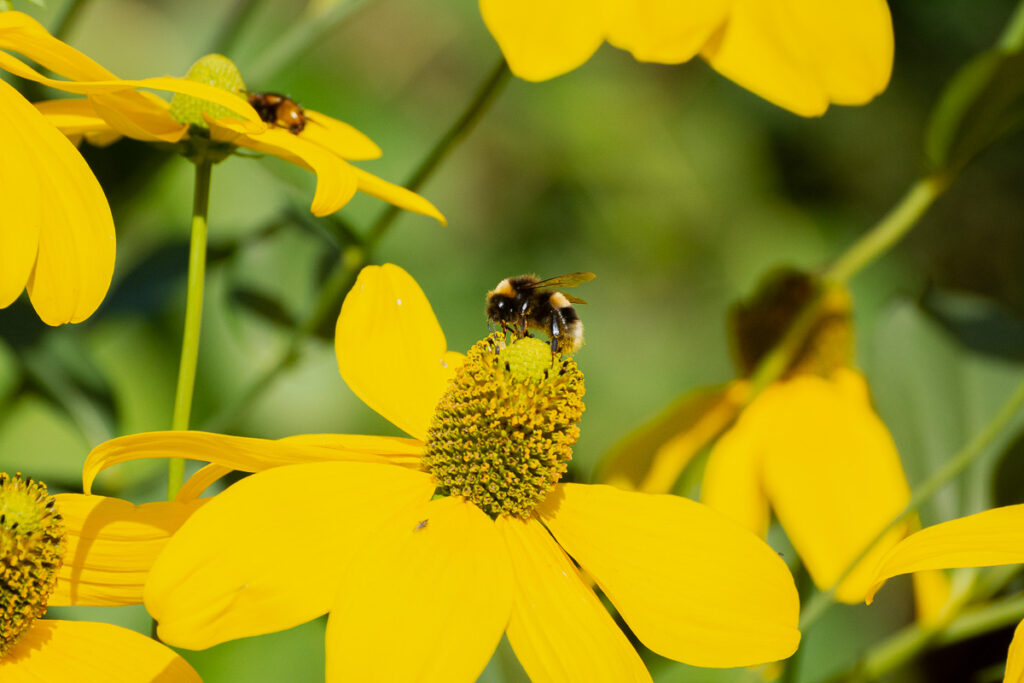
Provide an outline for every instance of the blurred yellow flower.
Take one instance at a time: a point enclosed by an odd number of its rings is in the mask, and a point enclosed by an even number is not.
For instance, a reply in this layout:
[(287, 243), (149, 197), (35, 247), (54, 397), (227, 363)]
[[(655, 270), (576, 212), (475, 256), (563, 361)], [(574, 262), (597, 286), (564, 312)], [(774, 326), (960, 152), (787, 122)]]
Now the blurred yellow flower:
[(231, 108), (224, 108), (223, 99), (214, 106), (188, 93), (176, 96), (171, 103), (156, 97), (141, 99), (125, 107), (112, 107), (97, 103), (95, 96), (84, 100), (64, 99), (37, 103), (38, 109), (51, 123), (73, 139), (109, 144), (121, 135), (149, 142), (181, 143), (184, 149), (224, 142), (222, 155), (228, 155), (235, 145), (275, 156), (316, 173), (318, 183), (310, 210), (317, 216), (329, 215), (347, 204), (358, 190), (404, 209), (432, 217), (445, 224), (445, 218), (430, 202), (413, 192), (388, 182), (353, 165), (348, 161), (377, 159), (382, 151), (373, 141), (350, 125), (313, 110), (304, 110), (305, 126), (296, 134), (270, 120), (268, 125), (252, 125), (251, 121), (238, 120), (234, 114), (243, 109), (256, 115), (243, 96), (244, 84), (236, 66), (224, 56), (213, 54), (201, 58), (191, 69), (187, 78), (218, 90), (222, 97), (231, 100)]
[(204, 648), (232, 639), (289, 628), (328, 612), (327, 680), (476, 680), (504, 632), (531, 679), (651, 680), (642, 661), (591, 588), (583, 572), (599, 586), (640, 641), (663, 656), (700, 666), (731, 667), (775, 661), (793, 654), (799, 641), (797, 593), (784, 562), (756, 536), (705, 506), (681, 498), (620, 491), (611, 487), (558, 483), (579, 430), (575, 424), (582, 410), (582, 376), (572, 360), (556, 356), (540, 340), (524, 339), (504, 348), (495, 335), (475, 345), (466, 357), (450, 351), (425, 294), (404, 270), (389, 265), (365, 268), (344, 303), (337, 325), (336, 348), (340, 372), (351, 389), (368, 405), (414, 438), (319, 434), (267, 440), (194, 432), (166, 432), (126, 436), (100, 445), (86, 459), (85, 490), (104, 467), (139, 458), (185, 457), (210, 462), (183, 490), (183, 499), (199, 494), (215, 477), (233, 469), (257, 472), (214, 497), (180, 529), (157, 560), (146, 586), (145, 601), (164, 641), (185, 648)]
[(41, 483), (0, 473), (0, 657), (0, 679), (7, 683), (47, 681), (118, 681), (148, 683), (161, 679), (184, 683), (201, 680), (189, 664), (169, 648), (134, 631), (104, 623), (40, 619), (47, 606), (134, 604), (140, 602), (145, 575), (157, 554), (174, 531), (203, 502), (161, 503), (139, 506), (111, 498), (65, 494), (50, 497)]
[(893, 42), (891, 19), (885, 0), (840, 0), (828, 3), (809, 0), (610, 0), (599, 2), (568, 0), (554, 3), (541, 0), (478, 0), (485, 24), (500, 46), (513, 72), (524, 79), (540, 82), (581, 66), (605, 41), (632, 54), (638, 61), (677, 64), (700, 54), (720, 73), (776, 105), (804, 116), (822, 115), (831, 103), (847, 105), (864, 104), (886, 88), (892, 68)]
[[(1024, 563), (1024, 505), (1012, 505), (993, 509), (928, 527), (905, 538), (885, 555), (876, 566), (867, 600), (870, 605), (875, 594), (888, 578), (907, 573), (957, 568), (986, 567)], [(1009, 649), (1003, 683), (1021, 683), (1024, 679), (1024, 621), (1016, 627)]]

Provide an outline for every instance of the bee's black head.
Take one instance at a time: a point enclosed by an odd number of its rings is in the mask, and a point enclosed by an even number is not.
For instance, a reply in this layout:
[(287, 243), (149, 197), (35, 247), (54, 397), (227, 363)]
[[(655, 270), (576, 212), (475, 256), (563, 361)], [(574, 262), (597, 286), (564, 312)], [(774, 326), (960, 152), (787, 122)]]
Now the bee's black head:
[(501, 294), (493, 293), (488, 297), (486, 311), (488, 319), (500, 323), (512, 323), (517, 317), (515, 302), (513, 298)]

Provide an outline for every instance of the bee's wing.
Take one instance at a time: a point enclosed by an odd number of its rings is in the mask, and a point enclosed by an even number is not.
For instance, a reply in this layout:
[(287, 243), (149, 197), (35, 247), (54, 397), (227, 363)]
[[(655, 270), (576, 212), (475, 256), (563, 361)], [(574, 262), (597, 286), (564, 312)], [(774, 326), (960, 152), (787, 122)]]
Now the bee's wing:
[(542, 280), (534, 284), (530, 289), (547, 288), (564, 288), (575, 287), (596, 277), (595, 273), (587, 272), (576, 272)]
[(578, 297), (573, 296), (568, 294), (562, 293), (570, 303), (576, 304), (587, 304), (586, 301)]

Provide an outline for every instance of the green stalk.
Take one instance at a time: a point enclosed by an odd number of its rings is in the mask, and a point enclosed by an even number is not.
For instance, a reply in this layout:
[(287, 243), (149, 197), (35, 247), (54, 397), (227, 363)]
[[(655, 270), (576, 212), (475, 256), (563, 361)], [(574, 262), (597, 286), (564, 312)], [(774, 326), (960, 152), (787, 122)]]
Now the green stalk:
[[(195, 164), (195, 178), (185, 318), (177, 387), (172, 422), (172, 430), (187, 430), (189, 426), (198, 357), (203, 301), (207, 244), (207, 221), (212, 163), (204, 160)], [(184, 480), (184, 459), (172, 457), (169, 461), (168, 500), (174, 499)]]
[[(350, 289), (362, 268), (371, 262), (373, 252), (387, 231), (402, 212), (397, 207), (388, 206), (370, 229), (360, 245), (348, 248), (329, 274), (319, 294), (311, 313), (294, 332), (287, 348), (272, 366), (251, 385), (237, 401), (211, 418), (202, 428), (209, 431), (227, 431), (252, 402), (267, 389), (280, 374), (297, 361), (301, 347), (309, 336), (322, 327), (337, 313), (337, 301)], [(477, 90), (464, 111), (432, 148), (405, 184), (408, 189), (416, 192), (428, 180), (456, 146), (468, 135), (490, 107), (509, 79), (511, 74), (506, 63), (502, 57)]]
[(946, 463), (928, 479), (915, 487), (909, 504), (887, 525), (874, 538), (844, 570), (831, 589), (816, 594), (809, 602), (800, 619), (800, 630), (805, 630), (815, 623), (835, 599), (835, 587), (842, 583), (871, 550), (890, 530), (903, 521), (942, 488), (947, 483), (957, 476), (977, 459), (998, 435), (1006, 428), (1024, 405), (1024, 383), (1021, 383), (995, 416), (965, 447)]

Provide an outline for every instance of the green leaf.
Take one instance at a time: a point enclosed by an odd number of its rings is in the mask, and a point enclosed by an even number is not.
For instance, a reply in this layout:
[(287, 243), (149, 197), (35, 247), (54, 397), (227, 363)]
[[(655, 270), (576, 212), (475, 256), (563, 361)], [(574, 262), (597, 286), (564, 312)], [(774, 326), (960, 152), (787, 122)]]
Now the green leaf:
[(978, 55), (961, 68), (950, 81), (933, 111), (926, 133), (925, 151), (930, 163), (936, 171), (959, 169), (979, 153), (1004, 136), (1016, 130), (1024, 121), (1024, 52), (1017, 50), (994, 49)]

